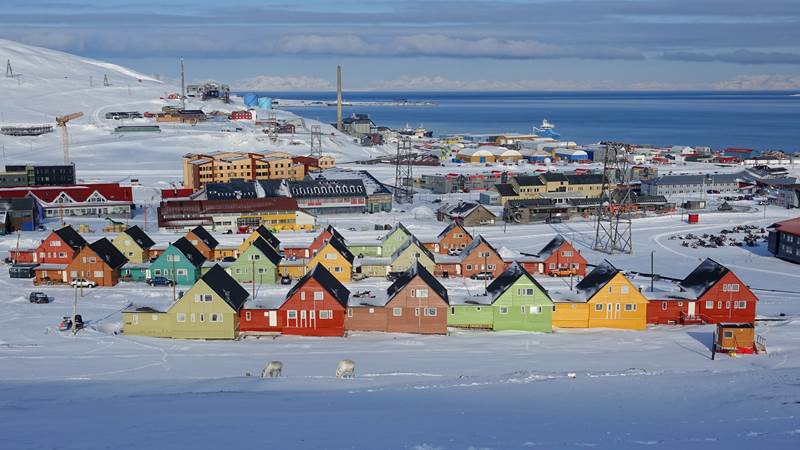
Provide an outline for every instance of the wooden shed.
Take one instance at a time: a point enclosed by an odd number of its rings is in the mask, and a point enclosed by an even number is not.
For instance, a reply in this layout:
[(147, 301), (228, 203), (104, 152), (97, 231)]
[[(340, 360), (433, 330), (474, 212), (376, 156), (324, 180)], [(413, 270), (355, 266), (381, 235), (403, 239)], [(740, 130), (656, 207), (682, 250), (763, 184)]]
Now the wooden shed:
[(755, 327), (753, 323), (741, 322), (736, 323), (730, 322), (728, 323), (718, 323), (715, 335), (715, 341), (716, 351), (725, 352), (748, 353), (753, 353), (757, 351), (756, 346), (756, 338)]

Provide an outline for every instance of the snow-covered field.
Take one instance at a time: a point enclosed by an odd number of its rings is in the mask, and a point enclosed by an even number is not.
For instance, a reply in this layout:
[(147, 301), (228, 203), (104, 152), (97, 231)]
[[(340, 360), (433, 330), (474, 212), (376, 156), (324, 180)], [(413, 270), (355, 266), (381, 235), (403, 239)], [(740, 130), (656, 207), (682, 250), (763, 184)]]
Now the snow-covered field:
[[(650, 251), (655, 251), (656, 271), (664, 276), (684, 277), (706, 256), (730, 267), (760, 295), (759, 316), (783, 320), (759, 322), (757, 332), (767, 338), (768, 355), (710, 358), (711, 326), (658, 326), (643, 331), (559, 330), (551, 334), (505, 332), (455, 331), (446, 337), (361, 333), (344, 338), (281, 337), (233, 342), (176, 341), (119, 335), (120, 310), (131, 302), (170, 301), (172, 289), (130, 284), (85, 291), (77, 306), (90, 327), (73, 337), (55, 330), (61, 317), (71, 313), (74, 291), (61, 287), (36, 288), (54, 297), (53, 304), (29, 304), (30, 281), (9, 279), (6, 267), (0, 267), (0, 449), (161, 448), (400, 448), (410, 449), (527, 448), (799, 448), (800, 437), (800, 267), (770, 257), (764, 247), (683, 248), (673, 234), (713, 232), (746, 222), (762, 226), (789, 216), (787, 211), (771, 207), (767, 212), (703, 214), (699, 225), (686, 225), (678, 215), (634, 222), (634, 254), (608, 257), (619, 269), (649, 271)], [(104, 180), (139, 178), (144, 186), (136, 188), (137, 201), (154, 203), (156, 189), (180, 178), (180, 154), (191, 151), (274, 148), (254, 132), (228, 133), (207, 126), (169, 129), (154, 137), (114, 137), (103, 114), (114, 109), (160, 108), (158, 97), (176, 89), (118, 67), (0, 40), (0, 61), (10, 57), (23, 82), (0, 78), (2, 122), (34, 123), (77, 110), (87, 114), (74, 124), (72, 153), (81, 178)], [(577, 222), (549, 225), (472, 228), (498, 247), (535, 253), (557, 233), (567, 235), (593, 264), (607, 256), (592, 252), (592, 224)], [(422, 208), (385, 214), (331, 217), (330, 221), (348, 238), (363, 240), (377, 237), (372, 225), (402, 222), (422, 239), (435, 235), (444, 227)], [(30, 140), (1, 136), (8, 162), (58, 162), (61, 158), (60, 136), (58, 132)], [(338, 134), (324, 140), (325, 150), (345, 162), (371, 154)], [(345, 357), (357, 361), (357, 376), (349, 381), (334, 378), (336, 363)], [(283, 360), (284, 377), (266, 380), (255, 377), (267, 361)], [(149, 210), (148, 231), (160, 245), (175, 239), (177, 234), (153, 230), (154, 211)], [(280, 233), (282, 242), (310, 241), (309, 233)], [(19, 246), (32, 246), (45, 234), (23, 233)], [(392, 179), (392, 167), (368, 166), (380, 179)], [(0, 238), (0, 251), (17, 246), (16, 235)], [(242, 237), (218, 236), (222, 243), (236, 244)], [(276, 147), (308, 151), (285, 140)], [(80, 220), (99, 231), (101, 220)], [(543, 284), (553, 288), (565, 280), (546, 279)], [(107, 72), (113, 86), (98, 88)], [(420, 170), (477, 170), (469, 167)], [(141, 214), (130, 222), (144, 225)]]

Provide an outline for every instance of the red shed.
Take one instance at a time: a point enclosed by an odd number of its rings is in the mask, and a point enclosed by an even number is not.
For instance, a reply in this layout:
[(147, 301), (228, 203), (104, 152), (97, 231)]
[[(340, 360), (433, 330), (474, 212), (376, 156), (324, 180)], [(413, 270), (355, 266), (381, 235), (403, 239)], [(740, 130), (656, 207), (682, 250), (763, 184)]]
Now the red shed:
[(257, 298), (250, 298), (239, 312), (239, 331), (244, 333), (255, 334), (280, 334), (283, 330), (283, 326), (279, 318), (279, 309), (286, 300), (286, 292), (271, 291), (266, 295), (261, 295)]
[(343, 336), (345, 314), (350, 291), (321, 265), (317, 264), (312, 271), (303, 276), (287, 294), (287, 299), (279, 309), (279, 320), (283, 325), (283, 334), (314, 336)]
[(34, 257), (34, 261), (40, 264), (69, 264), (80, 250), (82, 248), (88, 244), (78, 232), (74, 230), (71, 226), (67, 225), (50, 233), (37, 248)]

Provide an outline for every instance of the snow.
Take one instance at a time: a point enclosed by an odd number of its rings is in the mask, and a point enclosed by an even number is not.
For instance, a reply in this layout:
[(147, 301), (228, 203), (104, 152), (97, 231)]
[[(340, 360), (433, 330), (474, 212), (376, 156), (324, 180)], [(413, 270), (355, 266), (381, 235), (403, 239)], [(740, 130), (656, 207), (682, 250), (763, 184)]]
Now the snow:
[[(30, 280), (9, 279), (7, 266), (0, 267), (0, 435), (5, 449), (173, 448), (387, 448), (416, 449), (519, 448), (796, 448), (800, 439), (800, 267), (768, 256), (764, 242), (755, 247), (684, 248), (670, 235), (710, 232), (741, 224), (767, 225), (791, 217), (791, 211), (770, 207), (765, 214), (760, 208), (742, 212), (702, 214), (701, 224), (687, 225), (678, 215), (635, 220), (633, 227), (633, 255), (604, 255), (593, 251), (594, 227), (590, 222), (468, 228), (472, 236), (482, 235), (505, 254), (535, 253), (560, 233), (594, 265), (606, 258), (619, 270), (649, 272), (651, 251), (655, 251), (655, 271), (666, 277), (683, 278), (708, 256), (730, 268), (760, 296), (758, 315), (781, 320), (758, 322), (757, 332), (766, 338), (769, 354), (710, 358), (711, 326), (652, 326), (643, 331), (558, 330), (550, 334), (453, 330), (447, 337), (355, 332), (344, 338), (280, 337), (237, 341), (183, 341), (119, 335), (121, 311), (133, 304), (167, 308), (172, 301), (173, 289), (126, 282), (112, 288), (85, 289), (77, 307), (89, 327), (74, 336), (56, 331), (61, 317), (71, 314), (75, 292), (68, 287), (32, 287)], [(106, 110), (158, 109), (169, 102), (158, 98), (178, 88), (120, 67), (0, 40), (0, 62), (8, 58), (22, 75), (20, 82), (0, 77), (2, 123), (53, 121), (55, 115), (81, 110), (87, 115), (71, 124), (72, 152), (81, 179), (115, 181), (138, 178), (143, 185), (134, 188), (136, 202), (154, 205), (158, 190), (179, 180), (182, 153), (226, 149), (284, 149), (301, 155), (308, 146), (291, 146), (291, 140), (308, 141), (302, 132), (271, 144), (254, 128), (240, 133), (219, 131), (222, 125), (168, 126), (157, 136), (112, 136), (110, 130), (120, 122), (103, 119)], [(403, 223), (419, 237), (434, 236), (447, 225), (431, 216), (439, 196), (419, 194), (413, 206), (399, 206), (391, 213), (320, 217), (320, 225), (333, 224), (348, 240), (374, 242), (387, 231), (374, 231), (374, 225)], [(58, 131), (36, 138), (1, 137), (9, 163), (61, 161), (61, 137)], [(323, 124), (323, 149), (343, 163), (378, 154), (386, 149), (363, 149)], [(128, 222), (143, 227), (161, 248), (180, 234), (156, 229), (153, 207)], [(0, 250), (35, 247), (47, 232), (29, 232), (0, 238)], [(485, 282), (452, 278), (443, 282), (454, 297), (481, 295)], [(347, 358), (356, 361), (356, 378), (342, 381), (333, 377), (338, 360)], [(451, 165), (447, 167), (414, 167), (415, 173), (485, 171), (487, 167)], [(283, 377), (268, 380), (255, 377), (271, 359), (284, 362)], [(275, 301), (286, 286), (257, 286), (255, 303)], [(285, 247), (309, 242), (312, 233), (284, 232), (277, 234)], [(368, 171), (382, 181), (393, 181), (394, 167), (343, 165)], [(83, 218), (66, 221), (87, 224), (96, 231), (84, 235), (89, 243), (99, 238), (104, 220)], [(547, 290), (569, 289), (569, 278), (536, 278)], [(29, 304), (27, 294), (35, 289), (55, 298), (51, 304)], [(351, 291), (384, 288), (389, 283), (369, 280), (348, 285)], [(223, 246), (240, 244), (245, 235), (214, 235)], [(241, 106), (191, 102), (190, 108), (233, 109)], [(447, 195), (447, 199), (475, 200), (476, 193)], [(689, 173), (711, 168), (700, 164), (680, 168)], [(101, 87), (106, 72), (113, 86)], [(650, 281), (636, 276), (633, 283), (645, 285)]]

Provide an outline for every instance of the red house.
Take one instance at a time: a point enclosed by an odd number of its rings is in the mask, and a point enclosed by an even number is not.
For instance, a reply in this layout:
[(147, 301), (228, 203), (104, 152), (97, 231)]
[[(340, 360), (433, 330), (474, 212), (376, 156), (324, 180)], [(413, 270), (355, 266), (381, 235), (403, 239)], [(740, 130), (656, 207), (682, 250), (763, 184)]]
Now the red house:
[(557, 235), (546, 245), (541, 249), (535, 261), (520, 261), (520, 263), (528, 272), (533, 274), (560, 275), (566, 275), (585, 276), (587, 261), (574, 246), (561, 235)]
[(80, 234), (68, 225), (49, 233), (50, 234), (37, 248), (33, 256), (34, 262), (41, 264), (53, 264), (66, 265), (73, 261), (75, 256), (87, 243)]
[(0, 188), (0, 198), (14, 198), (33, 197), (42, 208), (46, 218), (67, 216), (126, 217), (132, 217), (134, 206), (132, 190), (131, 186), (122, 186), (117, 183), (98, 183), (94, 184), (81, 184), (65, 186), (36, 186)]
[(282, 249), (285, 258), (289, 259), (294, 258), (296, 259), (311, 258), (334, 237), (338, 238), (341, 242), (345, 242), (343, 237), (333, 226), (328, 225), (323, 231), (319, 233), (307, 247), (286, 247)]
[(279, 308), (286, 300), (286, 295), (275, 291), (275, 296), (266, 295), (268, 296), (261, 295), (256, 299), (252, 298), (247, 301), (239, 312), (239, 332), (255, 335), (263, 334), (270, 335), (279, 334), (283, 332), (283, 327), (282, 323), (279, 319)]
[(229, 118), (231, 120), (251, 120), (253, 119), (253, 115), (251, 111), (245, 110), (238, 110), (230, 113)]
[(278, 311), (278, 320), (283, 326), (283, 333), (293, 335), (318, 336), (343, 336), (346, 310), (350, 291), (321, 265), (317, 264), (312, 271), (303, 276), (292, 289), (288, 292), (286, 301), (282, 304)]
[(647, 317), (648, 322), (657, 324), (670, 323), (684, 324), (695, 323), (743, 322), (750, 323), (755, 322), (757, 297), (731, 270), (708, 258), (678, 284), (683, 292), (679, 296), (650, 300), (648, 304)]

